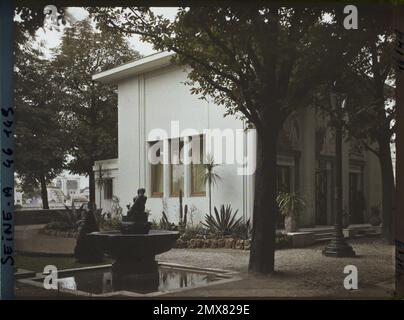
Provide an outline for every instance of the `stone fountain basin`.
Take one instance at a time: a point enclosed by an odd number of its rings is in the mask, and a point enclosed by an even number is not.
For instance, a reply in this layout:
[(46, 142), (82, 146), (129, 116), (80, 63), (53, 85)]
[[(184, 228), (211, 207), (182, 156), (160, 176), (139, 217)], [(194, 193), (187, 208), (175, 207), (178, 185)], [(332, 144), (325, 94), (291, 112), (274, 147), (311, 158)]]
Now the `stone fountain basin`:
[(173, 248), (179, 235), (178, 231), (156, 230), (150, 230), (148, 234), (123, 234), (119, 231), (94, 232), (89, 234), (98, 248), (112, 257), (118, 259), (122, 258), (137, 257), (141, 258), (149, 256), (149, 257), (166, 252)]

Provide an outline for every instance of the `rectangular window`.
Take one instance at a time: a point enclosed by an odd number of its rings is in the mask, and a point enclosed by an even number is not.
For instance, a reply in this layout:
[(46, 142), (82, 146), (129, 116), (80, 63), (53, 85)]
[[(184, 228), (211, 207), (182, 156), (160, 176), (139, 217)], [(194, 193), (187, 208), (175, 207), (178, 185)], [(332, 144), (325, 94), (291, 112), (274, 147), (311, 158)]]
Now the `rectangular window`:
[(113, 195), (113, 182), (112, 178), (108, 178), (104, 180), (104, 199), (109, 200), (107, 199), (112, 199)]
[[(192, 137), (191, 145), (192, 155), (190, 155), (192, 160), (191, 163), (191, 195), (196, 196), (206, 196), (206, 187), (203, 176), (205, 172), (205, 168), (203, 163), (204, 157), (204, 139), (202, 135)], [(199, 152), (194, 152), (194, 148), (196, 148), (199, 147)], [(197, 163), (193, 163), (194, 160)]]
[[(151, 164), (151, 196), (154, 197), (162, 197), (163, 195), (163, 182), (164, 177), (163, 168), (164, 168), (163, 163), (159, 162), (160, 163)], [(161, 150), (162, 146), (156, 150), (156, 157), (159, 158), (161, 157)], [(158, 144), (162, 145), (161, 141), (159, 141), (150, 144), (150, 148), (157, 145)]]
[(170, 186), (171, 192), (171, 196), (179, 196), (180, 189), (184, 193), (184, 166), (183, 162), (184, 150), (184, 141), (178, 138), (170, 140), (171, 154), (171, 161), (170, 159), (171, 167)]

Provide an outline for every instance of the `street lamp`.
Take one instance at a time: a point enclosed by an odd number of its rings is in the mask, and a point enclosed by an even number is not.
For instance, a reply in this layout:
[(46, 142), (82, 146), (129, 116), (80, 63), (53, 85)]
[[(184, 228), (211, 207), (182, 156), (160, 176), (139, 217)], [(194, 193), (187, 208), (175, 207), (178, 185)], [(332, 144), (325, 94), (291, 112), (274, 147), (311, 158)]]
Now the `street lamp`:
[(342, 100), (343, 96), (334, 89), (330, 94), (331, 106), (334, 113), (335, 131), (335, 148), (336, 170), (336, 201), (335, 228), (334, 238), (330, 241), (323, 251), (323, 255), (331, 257), (354, 257), (355, 253), (353, 249), (345, 240), (343, 233), (343, 216), (342, 209), (343, 211), (342, 196), (342, 143), (343, 113), (346, 101), (346, 97)]

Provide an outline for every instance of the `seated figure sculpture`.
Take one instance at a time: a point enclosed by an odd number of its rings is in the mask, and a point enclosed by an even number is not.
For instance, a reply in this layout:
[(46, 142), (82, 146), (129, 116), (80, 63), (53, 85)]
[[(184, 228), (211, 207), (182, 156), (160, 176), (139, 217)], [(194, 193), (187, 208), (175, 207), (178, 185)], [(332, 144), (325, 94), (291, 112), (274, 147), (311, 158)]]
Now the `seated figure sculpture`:
[(147, 213), (145, 211), (145, 205), (147, 198), (145, 195), (145, 188), (140, 188), (137, 192), (137, 196), (133, 200), (133, 205), (129, 210), (126, 216), (123, 217), (121, 225), (121, 232), (126, 234), (130, 233), (137, 234), (146, 234), (150, 231), (151, 223), (147, 221), (148, 217)]

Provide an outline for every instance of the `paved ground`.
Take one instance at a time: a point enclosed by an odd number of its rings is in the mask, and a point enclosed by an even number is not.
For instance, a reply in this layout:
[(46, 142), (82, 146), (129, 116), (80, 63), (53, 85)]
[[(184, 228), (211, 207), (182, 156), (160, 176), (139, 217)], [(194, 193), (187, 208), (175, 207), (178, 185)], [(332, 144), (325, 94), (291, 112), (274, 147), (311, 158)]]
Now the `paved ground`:
[[(242, 272), (243, 280), (218, 286), (214, 286), (176, 293), (175, 296), (230, 296), (281, 297), (330, 297), (334, 296), (343, 297), (391, 297), (393, 293), (393, 287), (394, 271), (393, 267), (394, 257), (394, 247), (385, 244), (381, 239), (374, 238), (351, 240), (358, 257), (354, 258), (332, 258), (324, 257), (321, 252), (325, 245), (319, 245), (309, 248), (280, 250), (276, 252), (276, 273), (269, 277), (246, 275), (248, 264), (248, 252), (244, 251), (224, 250), (216, 251), (208, 249), (196, 250), (173, 250), (160, 256), (160, 260), (201, 266), (234, 270)], [(357, 291), (346, 291), (343, 286), (343, 280), (346, 276), (343, 272), (345, 265), (355, 265), (358, 269), (359, 287)]]
[[(329, 258), (322, 256), (321, 251), (325, 245), (319, 245), (309, 248), (280, 250), (276, 252), (276, 274), (269, 276), (258, 276), (247, 274), (248, 260), (249, 251), (225, 249), (174, 249), (157, 257), (161, 261), (204, 267), (226, 269), (241, 272), (241, 280), (219, 285), (193, 289), (168, 295), (175, 297), (312, 297), (329, 298), (333, 297), (348, 298), (390, 298), (393, 293), (393, 283), (394, 275), (393, 264), (394, 250), (393, 246), (386, 245), (381, 239), (375, 238), (351, 240), (358, 257), (350, 259), (346, 258)], [(359, 289), (354, 291), (348, 291), (343, 288), (343, 280), (346, 275), (342, 273), (344, 268), (348, 264), (354, 265), (358, 268), (359, 276)], [(38, 292), (34, 289), (19, 285), (16, 296), (46, 296), (44, 292)]]

